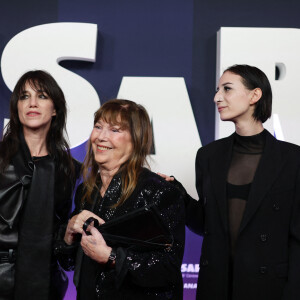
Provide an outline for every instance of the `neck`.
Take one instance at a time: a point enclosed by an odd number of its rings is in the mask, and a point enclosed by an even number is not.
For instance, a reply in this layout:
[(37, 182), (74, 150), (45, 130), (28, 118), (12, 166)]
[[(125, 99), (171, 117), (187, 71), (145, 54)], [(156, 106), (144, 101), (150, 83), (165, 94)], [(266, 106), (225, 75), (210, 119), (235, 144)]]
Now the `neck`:
[(35, 132), (24, 128), (23, 131), (24, 133), (24, 137), (29, 149), (31, 156), (35, 156), (36, 157), (48, 155), (47, 145), (46, 144), (46, 140), (47, 132), (43, 131), (39, 131)]
[(108, 170), (108, 169), (101, 168), (100, 170), (100, 174), (102, 185), (100, 191), (102, 197), (103, 197), (114, 175), (118, 172), (119, 168), (112, 169)]
[(235, 123), (235, 130), (238, 135), (243, 136), (250, 136), (255, 135), (261, 133), (264, 129), (264, 128), (261, 121), (254, 120), (253, 117), (250, 121), (240, 122)]

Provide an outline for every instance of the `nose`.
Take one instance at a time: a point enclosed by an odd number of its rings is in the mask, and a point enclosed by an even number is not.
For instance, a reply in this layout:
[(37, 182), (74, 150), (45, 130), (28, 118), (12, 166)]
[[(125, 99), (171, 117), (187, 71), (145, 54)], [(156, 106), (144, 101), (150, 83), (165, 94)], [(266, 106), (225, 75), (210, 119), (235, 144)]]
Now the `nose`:
[(216, 105), (217, 103), (222, 101), (222, 95), (220, 91), (217, 91), (214, 97), (214, 101)]
[(103, 128), (100, 130), (99, 131), (97, 138), (99, 141), (103, 141), (107, 140), (108, 132), (109, 131), (105, 128)]
[(37, 97), (33, 95), (33, 97), (32, 95), (29, 99), (29, 103), (30, 107), (37, 107), (38, 105)]

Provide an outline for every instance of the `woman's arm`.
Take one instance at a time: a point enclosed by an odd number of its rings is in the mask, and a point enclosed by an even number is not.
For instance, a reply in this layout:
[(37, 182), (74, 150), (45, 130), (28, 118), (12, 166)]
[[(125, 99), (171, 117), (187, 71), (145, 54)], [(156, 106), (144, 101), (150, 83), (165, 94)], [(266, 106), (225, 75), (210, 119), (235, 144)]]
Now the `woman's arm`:
[(203, 166), (200, 148), (197, 153), (195, 166), (196, 178), (196, 187), (199, 199), (198, 201), (197, 201), (187, 194), (185, 202), (186, 206), (186, 224), (190, 230), (199, 235), (203, 235), (204, 229), (204, 208), (203, 185)]
[(188, 194), (186, 190), (182, 184), (178, 181), (177, 181), (175, 177), (166, 175), (161, 173), (156, 173), (162, 177), (167, 181), (175, 185), (181, 192), (184, 200), (186, 213), (186, 224), (190, 230), (199, 235), (203, 235), (204, 229), (204, 203), (202, 187), (203, 183), (203, 176), (201, 158), (201, 151), (198, 151), (196, 159), (195, 169), (196, 171), (196, 187), (198, 194), (200, 200), (196, 200)]

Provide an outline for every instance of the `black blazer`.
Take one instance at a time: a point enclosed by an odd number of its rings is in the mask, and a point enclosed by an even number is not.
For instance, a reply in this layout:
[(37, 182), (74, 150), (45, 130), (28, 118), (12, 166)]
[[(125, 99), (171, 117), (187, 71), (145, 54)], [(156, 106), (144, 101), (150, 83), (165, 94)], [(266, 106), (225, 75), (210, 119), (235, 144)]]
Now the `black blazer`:
[(229, 281), (233, 284), (233, 300), (259, 300), (300, 299), (300, 155), (300, 147), (289, 143), (276, 140), (271, 134), (267, 132), (264, 152), (262, 156), (255, 175), (241, 224), (235, 252), (235, 261), (233, 267), (233, 279), (229, 278), (228, 274), (230, 251), (229, 242), (226, 188), (226, 179), (232, 153), (233, 135), (219, 140), (199, 149), (196, 160), (196, 185), (199, 198), (197, 202), (190, 199), (187, 206), (187, 224), (190, 229), (199, 234), (204, 236), (200, 261), (200, 269), (198, 281), (197, 299), (206, 300), (228, 299), (228, 291)]

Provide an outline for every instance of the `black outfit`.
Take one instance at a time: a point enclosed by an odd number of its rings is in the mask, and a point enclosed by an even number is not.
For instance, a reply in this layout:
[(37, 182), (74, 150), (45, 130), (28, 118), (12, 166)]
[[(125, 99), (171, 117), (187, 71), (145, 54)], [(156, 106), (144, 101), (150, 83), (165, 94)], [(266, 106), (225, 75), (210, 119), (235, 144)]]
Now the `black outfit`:
[(200, 269), (198, 281), (197, 299), (206, 300), (232, 299), (237, 300), (265, 300), (300, 299), (300, 147), (292, 144), (276, 140), (269, 132), (265, 131), (259, 135), (252, 137), (241, 137), (236, 134), (219, 140), (199, 149), (196, 160), (196, 185), (199, 197), (199, 202), (188, 197), (187, 202), (186, 222), (189, 228), (199, 234), (204, 236), (200, 261)]
[(253, 179), (264, 149), (266, 131), (265, 130), (261, 133), (253, 136), (239, 136), (236, 132), (234, 136), (232, 155), (227, 177), (227, 190), (228, 212), (228, 223), (230, 246), (231, 253), (229, 262), (228, 291), (228, 296), (231, 300), (233, 289), (233, 279), (234, 257), (236, 244), (238, 237), (240, 225), (244, 213), (251, 188), (251, 186)]
[(233, 149), (231, 161), (228, 172), (227, 179), (228, 218), (230, 241), (232, 260), (234, 256), (235, 247), (241, 222), (249, 195), (251, 189), (251, 185), (257, 168), (264, 149), (266, 131), (265, 130), (261, 133), (253, 136), (240, 136), (235, 133), (234, 136)]
[[(120, 200), (121, 186), (121, 178), (120, 173), (114, 176), (103, 198), (100, 197), (99, 189), (95, 189), (92, 197), (96, 197), (96, 204), (81, 204), (83, 192), (83, 186), (79, 186), (75, 199), (76, 208), (73, 214), (77, 214), (83, 209), (93, 210), (97, 215), (106, 221), (113, 219), (150, 204), (155, 204), (163, 221), (170, 231), (174, 238), (174, 243), (170, 250), (141, 250), (137, 248), (117, 247), (117, 254), (115, 267), (111, 269), (99, 264), (85, 256), (79, 246), (77, 256), (74, 277), (74, 282), (77, 287), (78, 293), (77, 299), (114, 299), (182, 299), (183, 288), (181, 272), (181, 265), (183, 256), (185, 235), (184, 216), (184, 204), (182, 195), (178, 189), (159, 176), (144, 168), (139, 176), (137, 185), (133, 193), (123, 204), (116, 208), (111, 207)], [(70, 269), (74, 267), (75, 261), (72, 262), (71, 256), (62, 256), (61, 263), (63, 267)]]
[(68, 178), (58, 169), (55, 157), (46, 156), (39, 158), (32, 158), (22, 134), (19, 149), (6, 169), (0, 175), (0, 300), (23, 299), (43, 300), (47, 299), (56, 300), (63, 299), (68, 283), (67, 277), (59, 265), (54, 254), (56, 241), (61, 225), (67, 221), (72, 207), (72, 193), (81, 164), (74, 161), (75, 173), (73, 179)]

